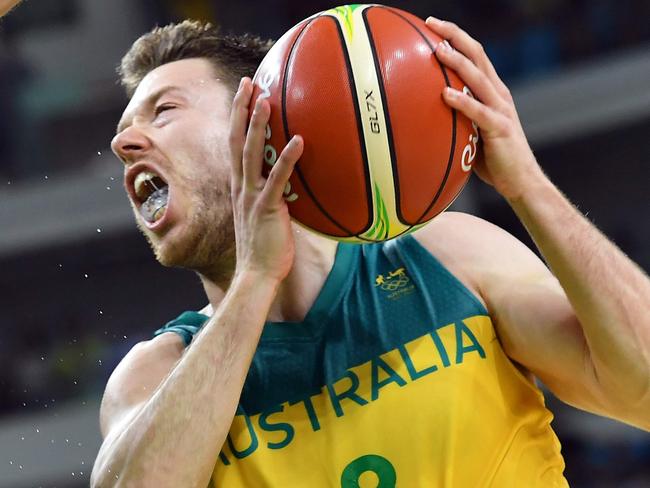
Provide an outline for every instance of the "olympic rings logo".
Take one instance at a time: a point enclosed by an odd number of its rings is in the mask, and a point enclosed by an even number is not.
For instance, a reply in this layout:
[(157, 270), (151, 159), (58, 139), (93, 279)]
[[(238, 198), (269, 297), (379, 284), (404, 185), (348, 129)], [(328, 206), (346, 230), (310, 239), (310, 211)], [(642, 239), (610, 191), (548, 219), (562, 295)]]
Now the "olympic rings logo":
[(381, 288), (382, 290), (390, 292), (395, 291), (407, 285), (410, 280), (406, 273), (404, 268), (400, 268), (396, 270), (389, 273), (387, 277), (382, 274), (378, 275), (375, 280), (375, 286)]

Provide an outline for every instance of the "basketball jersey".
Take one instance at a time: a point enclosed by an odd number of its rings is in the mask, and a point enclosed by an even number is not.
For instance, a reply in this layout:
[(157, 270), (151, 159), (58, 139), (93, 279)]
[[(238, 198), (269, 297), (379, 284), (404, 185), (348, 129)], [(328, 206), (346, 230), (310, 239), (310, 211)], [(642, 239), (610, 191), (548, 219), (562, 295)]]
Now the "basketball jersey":
[[(550, 426), (552, 415), (545, 407), (543, 395), (504, 354), (487, 311), (479, 300), (410, 235), (384, 243), (360, 245), (339, 243), (334, 264), (318, 297), (301, 323), (267, 322), (247, 376), (236, 415), (213, 472), (212, 483), (215, 487), (384, 487), (567, 487), (559, 442)], [(188, 345), (208, 317), (188, 311), (154, 333), (177, 332)]]

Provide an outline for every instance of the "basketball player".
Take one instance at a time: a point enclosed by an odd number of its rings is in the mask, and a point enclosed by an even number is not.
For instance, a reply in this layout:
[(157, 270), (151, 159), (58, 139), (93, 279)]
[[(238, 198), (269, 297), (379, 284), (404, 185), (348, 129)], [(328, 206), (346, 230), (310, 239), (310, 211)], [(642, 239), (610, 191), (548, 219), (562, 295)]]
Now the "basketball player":
[(267, 100), (255, 103), (251, 124), (246, 124), (253, 89), (250, 77), (269, 46), (252, 38), (222, 39), (213, 29), (189, 22), (154, 30), (137, 41), (123, 60), (120, 73), (131, 97), (111, 146), (125, 166), (125, 183), (138, 223), (162, 265), (190, 268), (200, 275), (210, 305), (200, 312), (186, 312), (131, 350), (116, 369), (107, 384), (100, 415), (104, 441), (92, 472), (92, 487), (336, 487), (371, 486), (390, 487), (567, 486), (558, 440), (549, 425), (552, 417), (532, 376), (540, 379), (561, 399), (580, 408), (650, 430), (650, 281), (639, 268), (590, 224), (547, 179), (531, 152), (510, 95), (478, 43), (452, 23), (428, 19), (428, 27), (449, 42), (437, 46), (437, 59), (458, 72), (477, 98), (447, 89), (443, 96), (447, 104), (479, 123), (485, 156), (475, 172), (506, 199), (531, 234), (551, 271), (527, 248), (504, 231), (474, 216), (445, 212), (415, 234), (384, 243), (364, 245), (338, 244), (301, 229), (290, 220), (282, 192), (304, 145), (298, 135), (284, 148), (268, 179), (260, 177), (266, 125), (270, 111)]

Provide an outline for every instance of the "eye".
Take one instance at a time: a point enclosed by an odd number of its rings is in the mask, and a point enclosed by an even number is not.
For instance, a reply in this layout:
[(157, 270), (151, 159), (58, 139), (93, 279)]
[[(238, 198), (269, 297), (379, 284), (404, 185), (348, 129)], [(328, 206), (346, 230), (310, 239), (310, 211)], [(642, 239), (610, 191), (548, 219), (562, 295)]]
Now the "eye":
[(176, 106), (171, 104), (161, 104), (155, 108), (155, 116), (159, 115), (163, 112), (176, 108)]

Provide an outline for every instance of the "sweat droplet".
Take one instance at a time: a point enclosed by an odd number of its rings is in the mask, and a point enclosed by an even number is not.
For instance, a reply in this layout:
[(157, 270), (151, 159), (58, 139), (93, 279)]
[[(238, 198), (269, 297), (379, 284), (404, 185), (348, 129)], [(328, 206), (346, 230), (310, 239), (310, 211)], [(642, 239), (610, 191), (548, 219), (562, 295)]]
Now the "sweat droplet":
[(97, 233), (101, 233), (102, 232), (101, 228), (98, 228), (96, 229)]
[(87, 278), (89, 277), (88, 274), (84, 274), (84, 277)]

